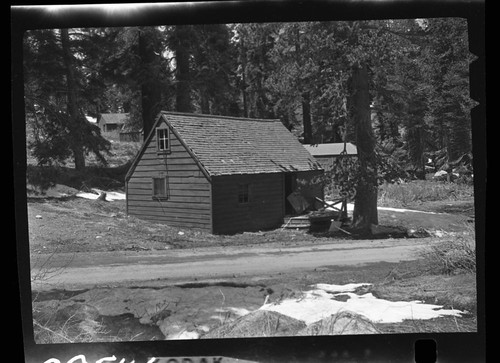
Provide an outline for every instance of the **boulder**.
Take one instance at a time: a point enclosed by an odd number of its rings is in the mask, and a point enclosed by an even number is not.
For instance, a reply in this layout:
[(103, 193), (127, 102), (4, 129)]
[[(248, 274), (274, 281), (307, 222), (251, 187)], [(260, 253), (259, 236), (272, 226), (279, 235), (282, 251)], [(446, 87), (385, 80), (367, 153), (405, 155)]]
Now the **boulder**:
[(304, 322), (273, 311), (257, 310), (226, 324), (212, 330), (202, 338), (233, 338), (256, 337), (289, 336), (293, 336), (306, 327)]
[(70, 305), (67, 305), (57, 310), (55, 317), (55, 320), (64, 323), (70, 321), (77, 323), (85, 321), (93, 321), (98, 319), (100, 315), (98, 309), (91, 305), (79, 303), (75, 303)]
[(347, 311), (343, 311), (311, 324), (297, 333), (297, 335), (304, 336), (331, 335), (347, 335), (370, 334), (376, 334), (380, 333), (371, 321), (361, 315)]

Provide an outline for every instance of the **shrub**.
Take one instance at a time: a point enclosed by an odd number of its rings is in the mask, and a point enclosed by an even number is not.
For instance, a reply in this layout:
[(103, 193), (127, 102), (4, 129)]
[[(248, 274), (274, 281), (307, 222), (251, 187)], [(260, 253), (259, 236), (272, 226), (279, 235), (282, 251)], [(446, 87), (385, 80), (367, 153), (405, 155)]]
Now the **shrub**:
[(420, 257), (424, 258), (436, 273), (446, 274), (451, 275), (463, 273), (476, 273), (476, 267), (475, 234), (472, 229), (465, 234), (457, 236), (455, 240), (449, 240), (441, 242), (432, 245), (420, 252)]

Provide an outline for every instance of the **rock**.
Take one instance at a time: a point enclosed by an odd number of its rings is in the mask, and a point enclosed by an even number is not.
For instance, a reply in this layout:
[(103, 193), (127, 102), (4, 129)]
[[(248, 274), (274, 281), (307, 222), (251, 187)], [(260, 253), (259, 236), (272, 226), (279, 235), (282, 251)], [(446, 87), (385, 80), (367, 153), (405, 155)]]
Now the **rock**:
[(58, 310), (55, 315), (55, 320), (64, 323), (68, 321), (72, 322), (77, 323), (84, 321), (95, 321), (100, 315), (98, 309), (91, 305), (79, 303), (73, 303), (75, 304), (68, 305)]
[(40, 215), (36, 215), (35, 218), (38, 219), (42, 219), (42, 216)]
[(253, 337), (291, 336), (295, 336), (298, 331), (307, 328), (304, 322), (273, 311), (257, 310), (214, 329), (202, 338), (230, 338)]
[(407, 232), (407, 236), (410, 238), (421, 238), (430, 237), (431, 235), (429, 232), (422, 228), (418, 228), (414, 229), (415, 228), (409, 228)]
[(328, 335), (347, 335), (370, 334), (376, 334), (380, 333), (371, 321), (360, 315), (349, 311), (343, 311), (309, 325), (305, 328), (299, 331), (296, 335), (305, 336)]

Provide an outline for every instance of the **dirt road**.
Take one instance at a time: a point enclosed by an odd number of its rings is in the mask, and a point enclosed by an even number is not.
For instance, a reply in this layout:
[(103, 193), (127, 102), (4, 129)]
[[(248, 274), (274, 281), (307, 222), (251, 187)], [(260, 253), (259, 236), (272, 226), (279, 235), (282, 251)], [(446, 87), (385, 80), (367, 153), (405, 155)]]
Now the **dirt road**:
[(353, 265), (376, 262), (396, 262), (416, 259), (416, 251), (423, 246), (431, 243), (431, 239), (421, 238), (417, 239), (394, 239), (339, 242), (326, 244), (312, 244), (289, 246), (270, 245), (272, 246), (200, 248), (185, 250), (145, 251), (122, 251), (47, 255), (41, 254), (32, 257), (32, 271), (33, 277), (45, 269), (50, 275), (49, 284), (37, 286), (37, 290), (46, 289), (75, 289), (118, 284), (122, 286), (159, 280), (165, 283), (173, 282), (214, 279), (230, 277), (245, 277), (310, 270), (324, 266), (332, 266)]

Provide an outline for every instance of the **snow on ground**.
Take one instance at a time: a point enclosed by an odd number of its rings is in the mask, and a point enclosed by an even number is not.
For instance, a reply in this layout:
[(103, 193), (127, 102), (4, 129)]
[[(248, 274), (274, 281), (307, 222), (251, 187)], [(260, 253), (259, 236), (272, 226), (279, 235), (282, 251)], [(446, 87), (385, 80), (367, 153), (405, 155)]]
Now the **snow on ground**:
[[(408, 209), (398, 208), (386, 207), (382, 207), (378, 206), (377, 209), (380, 210), (390, 211), (397, 212), (405, 213), (408, 212), (430, 214), (439, 214), (439, 213), (427, 211), (414, 210)], [(352, 203), (348, 203), (347, 206), (347, 211), (349, 212), (353, 212), (354, 208), (354, 204)], [(332, 204), (331, 202), (327, 202), (325, 203)]]
[[(297, 299), (289, 299), (275, 303), (264, 304), (260, 309), (277, 312), (305, 322), (308, 325), (321, 320), (342, 311), (348, 311), (359, 314), (376, 323), (398, 323), (408, 319), (413, 320), (425, 320), (447, 315), (459, 316), (464, 312), (453, 309), (444, 309), (439, 305), (425, 304), (419, 301), (390, 301), (377, 298), (370, 293), (359, 295), (352, 292), (357, 287), (368, 284), (331, 285), (325, 284), (313, 285), (314, 289), (304, 292), (303, 296)], [(343, 301), (334, 299), (341, 294)]]
[(106, 201), (125, 200), (126, 198), (125, 193), (115, 192), (111, 192), (103, 191), (99, 189), (92, 189), (93, 192), (80, 192), (75, 195), (78, 197), (88, 199), (95, 200), (99, 197), (100, 193), (106, 193)]
[(341, 285), (327, 284), (319, 284), (313, 285), (318, 289), (320, 289), (331, 293), (352, 292), (359, 287), (372, 285), (373, 284), (365, 283), (360, 283), (356, 284), (352, 283), (350, 284)]
[(215, 309), (215, 312), (220, 313), (225, 313), (229, 312), (233, 313), (238, 316), (244, 316), (252, 312), (244, 308), (230, 307), (225, 309), (221, 308)]
[(178, 333), (174, 334), (168, 336), (168, 339), (173, 340), (187, 340), (198, 339), (200, 335), (198, 332), (194, 331), (187, 331), (185, 330)]

